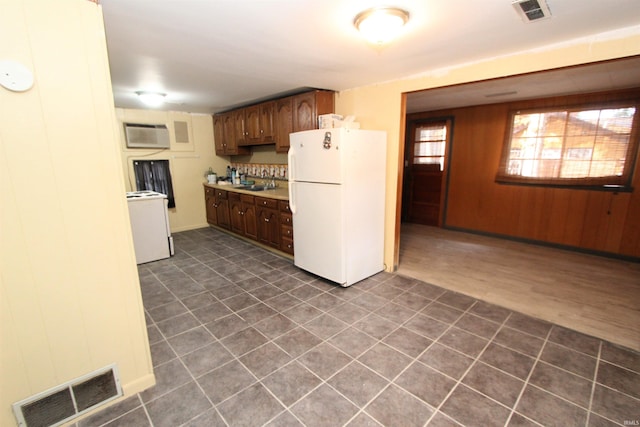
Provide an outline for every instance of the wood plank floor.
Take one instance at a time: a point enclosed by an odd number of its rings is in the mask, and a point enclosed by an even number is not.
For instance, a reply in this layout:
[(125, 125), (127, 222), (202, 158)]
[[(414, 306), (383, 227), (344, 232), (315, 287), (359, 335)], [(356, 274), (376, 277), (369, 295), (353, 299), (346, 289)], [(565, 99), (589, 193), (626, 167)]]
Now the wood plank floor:
[(559, 249), (414, 224), (402, 223), (398, 273), (455, 291), (633, 349), (640, 350), (640, 264)]

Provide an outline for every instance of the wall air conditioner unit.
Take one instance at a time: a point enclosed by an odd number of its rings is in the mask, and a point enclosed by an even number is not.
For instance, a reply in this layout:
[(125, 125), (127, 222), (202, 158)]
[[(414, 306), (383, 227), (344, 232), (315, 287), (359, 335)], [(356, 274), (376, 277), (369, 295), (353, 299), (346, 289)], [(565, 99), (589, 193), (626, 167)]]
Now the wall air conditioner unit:
[(162, 124), (153, 125), (145, 124), (124, 123), (127, 148), (144, 148), (159, 149), (170, 148), (170, 143), (169, 132), (166, 125)]

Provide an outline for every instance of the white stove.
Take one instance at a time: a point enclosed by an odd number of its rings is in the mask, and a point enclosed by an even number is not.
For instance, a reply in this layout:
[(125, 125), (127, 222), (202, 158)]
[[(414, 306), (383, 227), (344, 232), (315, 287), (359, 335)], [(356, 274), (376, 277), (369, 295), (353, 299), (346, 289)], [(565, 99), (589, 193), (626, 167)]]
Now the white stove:
[(168, 197), (164, 194), (158, 192), (146, 190), (142, 191), (127, 192), (126, 195), (127, 199), (136, 198), (166, 198)]
[(168, 199), (166, 195), (155, 191), (136, 191), (126, 193), (137, 264), (141, 264), (166, 258), (174, 254), (173, 240), (171, 235), (168, 211)]

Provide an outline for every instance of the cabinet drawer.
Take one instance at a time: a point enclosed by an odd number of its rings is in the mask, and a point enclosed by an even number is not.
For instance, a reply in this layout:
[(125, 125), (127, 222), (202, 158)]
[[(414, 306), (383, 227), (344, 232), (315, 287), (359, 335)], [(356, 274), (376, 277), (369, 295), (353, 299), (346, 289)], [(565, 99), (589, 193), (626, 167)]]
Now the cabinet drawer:
[(291, 212), (290, 208), (289, 203), (288, 201), (279, 201), (279, 209), (281, 212), (285, 212), (290, 214)]
[(282, 225), (292, 225), (292, 214), (282, 213), (280, 215), (280, 221)]
[(205, 196), (210, 197), (208, 196), (212, 197), (215, 196), (215, 188), (205, 187)]
[(282, 225), (281, 226), (281, 234), (282, 238), (286, 238), (293, 239), (293, 230), (292, 226)]
[(284, 236), (281, 240), (281, 245), (280, 247), (282, 251), (286, 253), (293, 254), (294, 252), (294, 244), (292, 239), (286, 238)]
[(241, 200), (240, 193), (233, 192), (229, 192), (228, 195), (228, 199), (231, 201), (239, 201)]
[(215, 189), (215, 193), (217, 198), (220, 199), (227, 199), (228, 197), (228, 192), (224, 190)]
[(255, 202), (256, 206), (260, 206), (269, 208), (273, 209), (277, 209), (278, 207), (278, 200), (274, 199), (265, 198), (259, 197), (255, 197)]
[(240, 197), (241, 201), (245, 203), (254, 204), (255, 198), (254, 196), (245, 194), (241, 194)]

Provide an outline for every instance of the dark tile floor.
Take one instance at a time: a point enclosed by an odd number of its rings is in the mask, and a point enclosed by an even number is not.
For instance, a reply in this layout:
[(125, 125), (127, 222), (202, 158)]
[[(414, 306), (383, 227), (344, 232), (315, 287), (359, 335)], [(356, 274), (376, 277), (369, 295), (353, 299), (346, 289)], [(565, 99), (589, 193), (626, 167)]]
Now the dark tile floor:
[(291, 261), (210, 228), (175, 234), (176, 255), (169, 259), (138, 266), (157, 385), (81, 422), (77, 426), (350, 426), (594, 426), (637, 425), (640, 421), (640, 355), (629, 350), (426, 283), (389, 273), (381, 273), (349, 288), (340, 288), (297, 269)]

